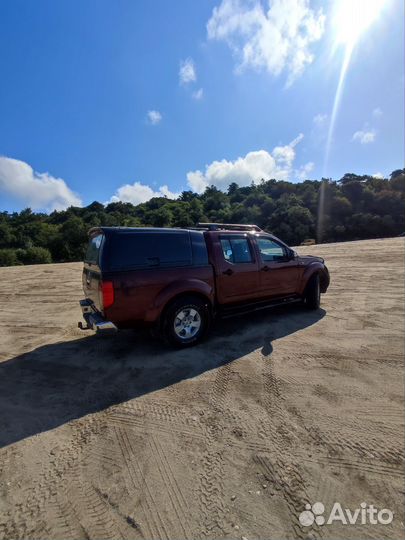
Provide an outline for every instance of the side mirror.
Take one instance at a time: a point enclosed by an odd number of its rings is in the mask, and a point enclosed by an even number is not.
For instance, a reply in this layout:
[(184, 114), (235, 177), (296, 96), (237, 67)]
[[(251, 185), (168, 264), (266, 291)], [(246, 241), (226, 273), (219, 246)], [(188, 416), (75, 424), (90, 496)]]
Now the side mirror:
[(293, 260), (296, 256), (296, 252), (294, 250), (290, 249), (288, 249), (287, 254), (288, 261), (289, 260)]

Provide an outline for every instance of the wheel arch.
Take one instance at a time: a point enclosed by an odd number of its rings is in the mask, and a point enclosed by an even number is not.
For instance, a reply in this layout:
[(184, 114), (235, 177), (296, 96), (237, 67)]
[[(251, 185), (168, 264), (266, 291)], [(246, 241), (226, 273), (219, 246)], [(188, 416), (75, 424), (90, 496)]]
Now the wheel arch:
[(322, 289), (322, 282), (323, 266), (319, 263), (314, 263), (308, 266), (303, 275), (299, 292), (300, 295), (304, 295), (310, 281), (314, 275), (318, 274), (320, 278), (321, 287)]
[(206, 302), (211, 315), (213, 314), (214, 300), (214, 292), (212, 287), (205, 282), (193, 279), (193, 280), (180, 281), (172, 283), (158, 294), (154, 302), (154, 305), (147, 311), (145, 320), (149, 322), (158, 322), (160, 324), (165, 312), (171, 303), (184, 297), (193, 296), (198, 298)]

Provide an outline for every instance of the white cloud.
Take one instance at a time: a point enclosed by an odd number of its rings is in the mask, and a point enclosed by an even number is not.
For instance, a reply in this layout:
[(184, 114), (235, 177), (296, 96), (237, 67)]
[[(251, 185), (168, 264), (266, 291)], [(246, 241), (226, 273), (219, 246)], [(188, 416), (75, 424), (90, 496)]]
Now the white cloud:
[(301, 75), (307, 66), (312, 63), (314, 56), (310, 50), (311, 43), (318, 41), (322, 37), (324, 30), (325, 17), (320, 9), (316, 11), (310, 8), (309, 0), (269, 0), (267, 13), (259, 0), (251, 0), (245, 3), (238, 0), (223, 0), (219, 6), (214, 8), (212, 15), (207, 24), (207, 33), (209, 39), (221, 40), (226, 42), (233, 52), (237, 59), (237, 71), (242, 71), (248, 67), (258, 70), (265, 70), (278, 77), (285, 69), (287, 73), (287, 86), (291, 85), (297, 77)]
[(293, 163), (295, 159), (295, 146), (303, 139), (303, 134), (299, 134), (289, 145), (275, 147), (271, 153), (264, 150), (253, 151), (233, 161), (229, 161), (224, 159), (220, 161), (214, 161), (205, 167), (205, 173), (199, 170), (187, 172), (187, 178), (189, 186), (195, 191), (199, 193), (203, 192), (207, 186), (213, 185), (222, 190), (226, 190), (231, 183), (234, 182), (241, 186), (246, 186), (253, 182), (271, 178), (287, 180), (293, 173)]
[(319, 113), (313, 117), (313, 122), (316, 127), (323, 127), (325, 126), (327, 122), (328, 116), (327, 114), (323, 114)]
[(329, 122), (329, 118), (328, 114), (322, 113), (318, 113), (313, 117), (312, 122), (312, 126), (309, 137), (310, 145), (314, 148), (316, 148), (324, 145), (326, 141), (328, 133)]
[(200, 88), (200, 89), (194, 92), (193, 93), (192, 95), (193, 99), (197, 100), (201, 100), (202, 99), (204, 94), (203, 93), (203, 88)]
[(303, 181), (309, 179), (309, 173), (313, 171), (314, 167), (314, 163), (312, 162), (308, 162), (308, 163), (302, 166), (295, 172), (295, 176), (301, 181)]
[(375, 118), (379, 118), (383, 115), (383, 111), (380, 109), (382, 108), (376, 107), (373, 111), (372, 113)]
[(147, 112), (147, 116), (148, 122), (152, 125), (156, 125), (160, 123), (162, 119), (162, 116), (160, 112), (155, 110), (150, 110)]
[(120, 201), (125, 202), (129, 202), (135, 205), (146, 202), (154, 197), (166, 197), (170, 199), (174, 199), (178, 197), (180, 193), (174, 193), (170, 191), (167, 185), (159, 187), (158, 191), (154, 191), (150, 186), (135, 181), (133, 184), (126, 184), (118, 188), (116, 192), (106, 204), (109, 202), (116, 202)]
[(82, 203), (80, 199), (67, 185), (63, 179), (53, 177), (48, 173), (38, 173), (34, 171), (30, 165), (22, 161), (10, 158), (0, 156), (0, 192), (8, 195), (12, 197), (35, 210), (44, 210), (48, 211), (65, 209), (70, 206), (81, 206)]
[(384, 177), (383, 173), (379, 172), (374, 173), (372, 176), (374, 177), (372, 178), (380, 179), (384, 179)]
[(185, 60), (180, 62), (179, 76), (180, 84), (185, 85), (189, 83), (194, 82), (197, 80), (195, 67), (194, 62), (190, 57)]
[(358, 141), (362, 144), (368, 144), (374, 142), (374, 141), (376, 137), (376, 131), (373, 129), (369, 130), (360, 130), (355, 132), (352, 137), (352, 141)]

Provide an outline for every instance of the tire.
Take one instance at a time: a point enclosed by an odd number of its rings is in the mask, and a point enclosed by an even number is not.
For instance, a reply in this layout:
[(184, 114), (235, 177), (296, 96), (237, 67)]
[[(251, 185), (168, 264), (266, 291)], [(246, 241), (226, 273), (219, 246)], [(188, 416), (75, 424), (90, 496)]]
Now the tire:
[(208, 307), (208, 303), (198, 297), (192, 296), (185, 296), (173, 301), (165, 311), (163, 319), (163, 337), (167, 343), (177, 348), (183, 348), (193, 346), (200, 342), (206, 334), (210, 325), (210, 312)]
[(304, 296), (304, 304), (307, 309), (312, 310), (317, 310), (320, 306), (320, 281), (319, 274), (314, 274), (310, 279), (307, 285)]

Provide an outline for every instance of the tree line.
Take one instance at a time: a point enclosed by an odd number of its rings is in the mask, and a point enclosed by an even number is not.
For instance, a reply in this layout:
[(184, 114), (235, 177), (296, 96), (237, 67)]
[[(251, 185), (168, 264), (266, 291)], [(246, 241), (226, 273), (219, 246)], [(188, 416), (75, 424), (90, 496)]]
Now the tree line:
[(346, 174), (338, 181), (326, 179), (296, 183), (286, 181), (266, 180), (243, 188), (232, 182), (226, 193), (213, 186), (208, 187), (202, 195), (184, 190), (176, 201), (159, 196), (136, 206), (130, 203), (116, 202), (104, 205), (96, 201), (86, 207), (71, 207), (62, 211), (54, 211), (49, 214), (32, 212), (30, 208), (17, 212), (0, 212), (0, 266), (75, 261), (82, 260), (86, 248), (89, 228), (100, 226), (113, 226), (190, 227), (201, 221), (256, 224), (279, 237), (291, 246), (298, 245), (310, 238), (319, 243), (390, 237), (400, 235), (405, 231), (404, 215), (405, 169), (399, 169), (392, 172), (389, 178), (378, 178), (367, 175)]

